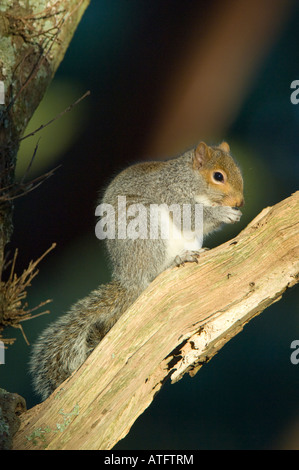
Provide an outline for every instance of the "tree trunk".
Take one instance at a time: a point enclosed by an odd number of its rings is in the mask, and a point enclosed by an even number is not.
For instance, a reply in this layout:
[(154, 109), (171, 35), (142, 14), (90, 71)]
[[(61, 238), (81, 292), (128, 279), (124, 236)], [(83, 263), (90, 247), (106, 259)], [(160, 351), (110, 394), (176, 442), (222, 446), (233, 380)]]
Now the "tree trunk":
[[(13, 200), (16, 194), (20, 195), (31, 188), (30, 183), (20, 185), (15, 182), (15, 168), (20, 139), (28, 123), (41, 100), (57, 69), (63, 58), (78, 24), (90, 0), (64, 0), (55, 2), (46, 0), (32, 2), (1, 0), (0, 17), (0, 83), (2, 92), (4, 87), (4, 105), (1, 92), (0, 113), (0, 282), (4, 266), (4, 255), (5, 247), (10, 240), (12, 228)], [(0, 338), (3, 327), (12, 321), (7, 310), (7, 306), (0, 294)]]
[[(62, 59), (85, 9), (88, 5), (90, 0), (63, 0), (55, 2), (46, 0), (33, 1), (9, 0), (1, 0), (0, 13), (0, 165), (0, 337), (4, 342), (9, 343), (13, 341), (2, 337), (1, 332), (9, 324), (18, 324), (12, 305), (8, 304), (6, 293), (10, 286), (1, 280), (5, 262), (5, 248), (10, 239), (12, 231), (13, 200), (16, 194), (20, 195), (33, 188), (29, 183), (19, 184), (15, 182), (15, 168), (20, 139), (28, 123), (41, 100), (57, 69)], [(12, 419), (12, 409), (17, 410), (15, 394), (9, 394), (2, 391), (0, 407), (0, 427), (2, 431), (0, 438), (0, 448), (9, 448), (12, 436), (15, 431), (18, 418)], [(22, 301), (16, 302), (17, 310), (21, 310)], [(11, 400), (13, 407), (6, 406)]]
[(57, 2), (51, 2), (44, 0), (37, 2), (32, 2), (1, 0), (0, 19), (0, 81), (4, 83), (5, 104), (0, 104), (0, 274), (3, 267), (4, 249), (10, 238), (12, 231), (12, 212), (13, 208), (12, 195), (15, 188), (14, 183), (14, 173), (20, 138), (52, 79), (67, 49), (78, 24), (90, 0), (64, 0)]
[(78, 371), (64, 383), (43, 403), (33, 408), (21, 416), (21, 427), (15, 438), (14, 449), (110, 449), (129, 432), (130, 428), (139, 415), (147, 408), (167, 378), (173, 382), (179, 380), (187, 372), (192, 375), (213, 356), (254, 317), (282, 297), (283, 293), (299, 281), (299, 191), (295, 194), (272, 207), (266, 208), (234, 239), (202, 255), (198, 264), (188, 262), (185, 266), (165, 271), (155, 280), (120, 319)]

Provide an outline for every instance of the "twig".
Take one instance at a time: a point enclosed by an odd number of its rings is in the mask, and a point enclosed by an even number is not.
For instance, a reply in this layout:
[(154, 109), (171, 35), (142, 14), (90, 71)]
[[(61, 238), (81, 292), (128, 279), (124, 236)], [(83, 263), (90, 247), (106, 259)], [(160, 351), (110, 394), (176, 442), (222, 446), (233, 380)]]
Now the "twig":
[[(60, 166), (60, 165), (56, 167), (50, 171), (40, 176), (28, 183), (24, 183), (25, 179), (29, 172), (32, 166), (34, 160), (36, 156), (40, 139), (39, 139), (35, 147), (32, 157), (28, 166), (22, 178), (20, 183), (14, 183), (6, 187), (0, 189), (0, 202), (10, 201), (23, 196), (27, 194), (38, 187), (56, 171)], [(42, 130), (60, 118), (65, 114), (69, 112), (85, 98), (90, 95), (90, 89), (83, 94), (83, 95), (61, 112), (49, 121), (25, 136), (24, 136), (18, 140), (21, 141), (29, 137), (34, 136), (38, 132)]]
[(46, 173), (34, 179), (27, 183), (14, 183), (0, 190), (4, 194), (0, 195), (0, 202), (11, 201), (15, 199), (23, 196), (29, 193), (37, 188), (47, 179), (52, 176), (57, 169), (61, 167), (59, 164), (58, 166)]
[(27, 165), (26, 171), (25, 171), (20, 183), (22, 185), (24, 182), (26, 178), (26, 177), (30, 171), (31, 168), (36, 155), (40, 140), (40, 137), (37, 142), (31, 159), (28, 166)]
[(45, 124), (41, 125), (41, 126), (30, 133), (26, 135), (19, 139), (21, 141), (36, 134), (36, 133), (40, 131), (46, 127), (51, 124), (55, 121), (60, 118), (65, 114), (72, 110), (74, 106), (75, 106), (79, 103), (85, 98), (90, 95), (90, 90), (89, 90), (86, 92), (82, 96), (69, 106), (63, 111), (58, 114), (57, 116), (53, 118)]
[[(0, 281), (0, 297), (1, 301), (0, 306), (1, 311), (0, 312), (0, 338), (1, 336), (1, 332), (5, 326), (9, 326), (20, 329), (27, 344), (29, 343), (20, 322), (31, 319), (50, 312), (48, 310), (32, 316), (32, 312), (33, 312), (52, 301), (49, 299), (42, 302), (37, 306), (27, 310), (28, 304), (23, 302), (27, 295), (27, 289), (38, 273), (37, 266), (48, 253), (55, 248), (56, 244), (54, 242), (50, 248), (45, 251), (36, 261), (30, 261), (28, 268), (24, 270), (22, 274), (18, 277), (15, 271), (16, 260), (18, 253), (18, 249), (16, 249), (12, 261), (9, 276), (7, 282)], [(9, 262), (5, 264), (8, 266)]]

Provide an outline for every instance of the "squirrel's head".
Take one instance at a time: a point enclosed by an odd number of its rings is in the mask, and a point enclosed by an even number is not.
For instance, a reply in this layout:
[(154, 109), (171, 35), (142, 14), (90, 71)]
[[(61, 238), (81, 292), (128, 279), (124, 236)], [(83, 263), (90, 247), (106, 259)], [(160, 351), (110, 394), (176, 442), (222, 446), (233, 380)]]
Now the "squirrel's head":
[(199, 172), (207, 185), (207, 196), (211, 204), (235, 207), (240, 207), (244, 205), (243, 186), (243, 180), (241, 172), (238, 166), (235, 162), (230, 154), (230, 147), (226, 142), (222, 142), (218, 147), (209, 147), (202, 141), (194, 151), (193, 162), (193, 169)]

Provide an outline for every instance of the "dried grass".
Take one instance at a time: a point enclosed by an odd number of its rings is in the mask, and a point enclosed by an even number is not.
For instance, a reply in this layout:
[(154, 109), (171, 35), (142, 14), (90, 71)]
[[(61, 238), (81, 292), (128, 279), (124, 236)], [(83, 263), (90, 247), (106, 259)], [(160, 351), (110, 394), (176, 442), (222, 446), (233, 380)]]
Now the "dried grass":
[(51, 247), (47, 250), (35, 261), (30, 261), (28, 268), (27, 267), (19, 277), (16, 273), (15, 268), (18, 252), (17, 248), (14, 254), (13, 259), (5, 265), (6, 270), (11, 264), (10, 273), (7, 281), (0, 281), (0, 339), (5, 345), (12, 344), (15, 340), (15, 338), (3, 338), (1, 333), (5, 328), (9, 326), (20, 329), (27, 344), (29, 344), (21, 324), (22, 322), (50, 312), (48, 310), (32, 315), (33, 312), (48, 304), (52, 300), (47, 300), (42, 302), (37, 306), (33, 308), (28, 308), (28, 304), (25, 300), (27, 297), (27, 290), (31, 285), (32, 280), (35, 278), (39, 271), (36, 267), (40, 262), (49, 252), (55, 248), (56, 244), (54, 242)]

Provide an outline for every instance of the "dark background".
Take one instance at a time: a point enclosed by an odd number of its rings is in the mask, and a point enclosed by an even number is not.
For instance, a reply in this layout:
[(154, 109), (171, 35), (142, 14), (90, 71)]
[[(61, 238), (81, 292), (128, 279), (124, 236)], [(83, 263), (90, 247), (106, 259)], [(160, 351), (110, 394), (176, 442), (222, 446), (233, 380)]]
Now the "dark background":
[[(29, 342), (33, 343), (44, 327), (99, 284), (109, 281), (110, 274), (102, 243), (94, 236), (95, 218), (94, 213), (99, 193), (119, 170), (135, 161), (164, 158), (180, 151), (182, 146), (190, 147), (196, 142), (183, 131), (178, 140), (159, 142), (157, 130), (161, 108), (174, 76), (180, 76), (180, 63), (198, 40), (202, 44), (209, 20), (221, 2), (118, 0), (92, 0), (81, 22), (54, 80), (30, 125), (31, 130), (48, 121), (73, 102), (87, 90), (91, 90), (91, 96), (38, 135), (24, 141), (19, 153), (18, 178), (22, 175), (40, 136), (39, 150), (31, 172), (33, 178), (61, 163), (55, 174), (38, 189), (15, 202), (14, 234), (8, 250), (19, 248), (17, 268), (20, 273), (32, 259), (36, 259), (55, 241), (57, 246), (40, 265), (40, 272), (27, 294), (30, 308), (49, 298), (54, 299), (50, 306), (51, 313), (22, 324)], [(246, 327), (244, 331), (232, 340), (192, 380), (187, 376), (176, 385), (166, 383), (149, 408), (138, 418), (127, 437), (118, 443), (117, 449), (260, 449), (299, 448), (299, 408), (298, 404), (299, 368), (290, 362), (291, 342), (299, 338), (298, 303), (298, 288), (293, 288)], [(225, 124), (212, 126), (208, 132), (198, 124), (196, 140), (208, 140), (211, 144), (226, 139), (244, 171), (246, 206), (241, 223), (211, 237), (205, 244), (211, 247), (238, 233), (263, 207), (274, 204), (297, 190), (299, 173), (298, 152), (299, 107), (290, 103), (291, 82), (299, 78), (299, 10), (294, 6), (283, 19), (270, 46), (248, 81), (248, 85), (233, 116)], [(30, 351), (20, 331), (11, 329), (5, 334), (18, 340), (6, 350), (6, 363), (1, 368), (1, 387), (24, 396), (29, 408), (39, 402), (32, 390), (27, 368)], [(180, 94), (173, 93), (172, 108), (179, 109)], [(269, 16), (274, 2), (269, 2)]]

